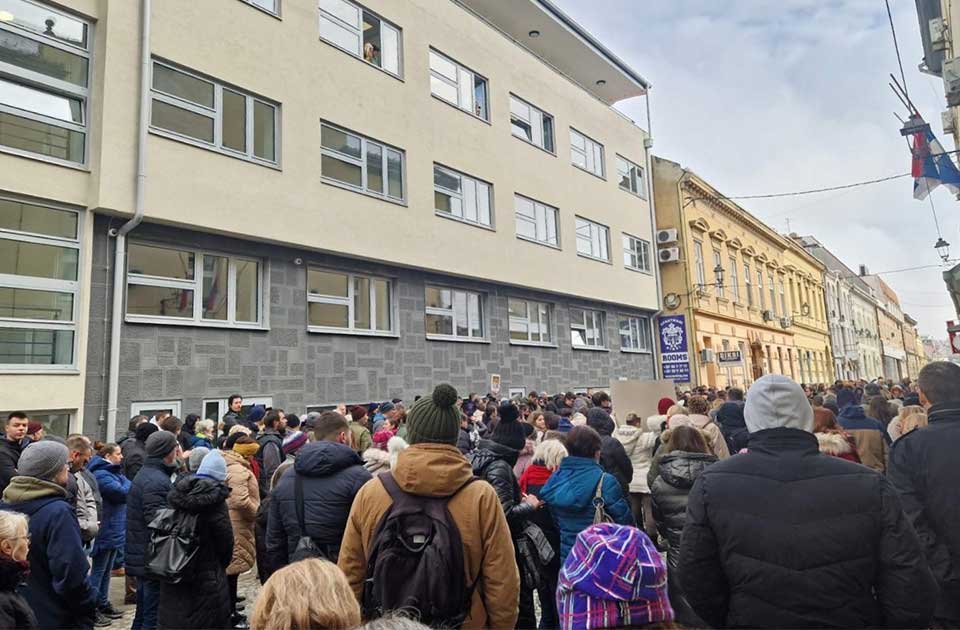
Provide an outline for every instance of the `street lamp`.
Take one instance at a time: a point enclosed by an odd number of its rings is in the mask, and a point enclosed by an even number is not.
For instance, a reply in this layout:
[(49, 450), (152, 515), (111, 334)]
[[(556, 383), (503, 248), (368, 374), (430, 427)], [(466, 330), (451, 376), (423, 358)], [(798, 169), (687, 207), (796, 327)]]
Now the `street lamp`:
[(950, 244), (940, 237), (934, 247), (945, 264), (949, 259), (949, 250)]
[(715, 285), (718, 290), (722, 289), (724, 284), (723, 280), (724, 272), (722, 265), (718, 264), (713, 271), (715, 275)]

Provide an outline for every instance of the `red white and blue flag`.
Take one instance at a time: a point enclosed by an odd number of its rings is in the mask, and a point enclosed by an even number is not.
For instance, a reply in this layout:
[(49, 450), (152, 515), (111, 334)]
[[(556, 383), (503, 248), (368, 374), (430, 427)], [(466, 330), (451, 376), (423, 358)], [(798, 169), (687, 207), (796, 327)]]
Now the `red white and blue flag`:
[(960, 194), (960, 173), (951, 158), (928, 127), (926, 130), (913, 134), (912, 163), (912, 174), (914, 178), (914, 198), (920, 200), (925, 199), (931, 191), (941, 184), (945, 186), (954, 194)]

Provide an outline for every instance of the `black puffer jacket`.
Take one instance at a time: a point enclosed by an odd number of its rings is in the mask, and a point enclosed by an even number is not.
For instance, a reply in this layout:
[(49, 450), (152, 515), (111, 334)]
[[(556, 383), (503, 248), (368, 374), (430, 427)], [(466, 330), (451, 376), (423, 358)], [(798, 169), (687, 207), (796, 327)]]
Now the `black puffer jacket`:
[(302, 476), (305, 534), (325, 550), (329, 560), (336, 562), (352, 503), (358, 491), (372, 476), (364, 467), (361, 457), (348, 445), (326, 441), (319, 441), (305, 444), (298, 453), (292, 469), (284, 472), (270, 496), (266, 541), (267, 561), (268, 569), (272, 571), (287, 566), (301, 536), (297, 515), (295, 496), (296, 475)]
[(709, 454), (679, 451), (673, 451), (662, 456), (659, 463), (658, 475), (651, 486), (653, 512), (658, 531), (668, 541), (668, 590), (677, 623), (689, 627), (705, 627), (705, 623), (695, 614), (684, 596), (679, 578), (679, 561), (681, 540), (686, 516), (688, 495), (694, 483), (708, 466), (719, 460), (715, 455)]
[(127, 497), (127, 511), (124, 560), (127, 573), (133, 576), (144, 576), (144, 556), (149, 537), (147, 526), (155, 517), (158, 510), (167, 507), (167, 498), (172, 486), (171, 476), (176, 470), (176, 466), (168, 466), (160, 458), (148, 458), (131, 484)]
[(630, 493), (629, 487), (633, 477), (633, 465), (621, 442), (611, 435), (617, 426), (607, 412), (600, 408), (596, 407), (588, 410), (587, 425), (595, 429), (601, 435), (601, 450), (600, 465), (608, 473), (613, 475), (620, 485), (624, 497), (628, 497)]
[(892, 448), (887, 469), (888, 478), (900, 494), (905, 513), (915, 528), (940, 588), (936, 617), (953, 621), (960, 627), (960, 525), (960, 486), (956, 483), (960, 474), (960, 460), (956, 457), (960, 449), (960, 401), (932, 405), (928, 411), (929, 426), (920, 430), (914, 430), (898, 439)]
[(496, 491), (510, 528), (512, 537), (516, 538), (522, 531), (525, 523), (535, 511), (534, 507), (522, 501), (519, 485), (513, 470), (519, 451), (486, 439), (481, 439), (477, 449), (469, 457), (474, 474), (492, 485)]
[(198, 515), (197, 523), (200, 545), (197, 554), (191, 562), (188, 574), (177, 584), (162, 583), (160, 593), (158, 626), (165, 629), (210, 628), (229, 628), (232, 614), (229, 589), (226, 577), (226, 568), (232, 559), (234, 540), (226, 499), (231, 491), (225, 484), (209, 478), (190, 475), (178, 480), (168, 495), (169, 507)]
[(13, 476), (17, 475), (17, 467), (20, 455), (23, 449), (30, 441), (25, 438), (18, 443), (7, 440), (4, 434), (0, 432), (0, 493), (8, 485)]
[(23, 566), (6, 557), (0, 557), (0, 628), (11, 628), (32, 630), (38, 628), (38, 623), (35, 615), (23, 596), (17, 593), (17, 588), (24, 579), (24, 573), (30, 565)]
[(125, 440), (121, 446), (121, 452), (123, 456), (122, 466), (125, 476), (133, 482), (137, 474), (144, 464), (146, 457), (145, 443), (135, 438)]
[(815, 435), (795, 429), (777, 428), (751, 433), (748, 452), (711, 465), (696, 481), (689, 495), (680, 556), (680, 583), (693, 609), (711, 627), (885, 627), (908, 628), (927, 627), (933, 613), (937, 588), (915, 532), (903, 512), (897, 492), (882, 475), (866, 467), (820, 453)]

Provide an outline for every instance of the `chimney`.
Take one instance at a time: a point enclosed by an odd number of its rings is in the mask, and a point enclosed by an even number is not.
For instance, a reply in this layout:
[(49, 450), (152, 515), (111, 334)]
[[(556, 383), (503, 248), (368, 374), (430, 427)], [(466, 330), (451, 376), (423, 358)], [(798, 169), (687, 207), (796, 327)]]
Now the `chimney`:
[(861, 277), (866, 276), (869, 274), (868, 269), (866, 265), (864, 264), (860, 264), (859, 267), (859, 274)]

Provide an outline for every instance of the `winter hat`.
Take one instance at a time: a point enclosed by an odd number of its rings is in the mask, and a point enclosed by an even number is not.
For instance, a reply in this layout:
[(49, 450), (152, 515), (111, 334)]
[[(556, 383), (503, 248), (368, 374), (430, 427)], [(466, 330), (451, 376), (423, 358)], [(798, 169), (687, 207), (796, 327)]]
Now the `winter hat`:
[(727, 428), (738, 428), (745, 427), (744, 409), (743, 405), (737, 402), (728, 402), (721, 405), (717, 413), (717, 419), (722, 427)]
[(366, 407), (358, 405), (350, 408), (349, 414), (351, 418), (354, 422), (358, 422), (360, 420), (364, 417), (368, 415)]
[(575, 413), (585, 413), (590, 406), (589, 402), (583, 398), (577, 398), (573, 403), (572, 408)]
[(29, 421), (27, 428), (27, 434), (32, 435), (38, 432), (43, 429), (43, 425), (39, 422), (35, 421)]
[(205, 456), (210, 452), (210, 449), (203, 447), (197, 447), (192, 450), (187, 463), (188, 471), (192, 472), (196, 472)]
[(266, 408), (262, 405), (254, 405), (251, 409), (248, 416), (247, 421), (248, 424), (258, 423), (264, 417), (266, 413)]
[(305, 431), (311, 431), (314, 429), (315, 425), (321, 414), (317, 412), (310, 412), (303, 421), (301, 428)]
[[(414, 403), (408, 412), (406, 421), (407, 431), (407, 440), (410, 445), (427, 442), (445, 444), (455, 446), (459, 437), (461, 412), (456, 407), (458, 396), (457, 390), (448, 384), (438, 384), (434, 390), (431, 396), (424, 396)], [(392, 403), (385, 403), (380, 410), (388, 406), (392, 409)]]
[(526, 439), (523, 427), (519, 421), (518, 423), (519, 411), (513, 404), (508, 403), (501, 405), (498, 409), (498, 414), (500, 418), (490, 437), (491, 441), (518, 451), (522, 449), (525, 445)]
[(856, 404), (856, 396), (853, 390), (848, 388), (841, 388), (838, 392), (836, 398), (836, 404), (841, 409), (851, 405)]
[(219, 451), (214, 450), (206, 454), (196, 472), (196, 476), (210, 478), (221, 482), (225, 481), (227, 474), (226, 463)]
[(667, 568), (661, 556), (646, 534), (633, 527), (602, 523), (590, 527), (578, 534), (574, 545), (564, 563), (559, 576), (557, 598), (560, 627), (566, 630), (603, 628), (636, 627), (672, 621), (674, 617), (667, 590)]
[(606, 435), (611, 435), (616, 425), (608, 413), (603, 409), (599, 407), (594, 407), (587, 412), (586, 421), (586, 425), (596, 430), (601, 436)]
[(379, 409), (381, 414), (385, 414), (395, 409), (395, 404), (389, 401), (382, 404)]
[(789, 428), (812, 432), (813, 428), (813, 411), (802, 388), (790, 378), (780, 375), (767, 375), (754, 382), (747, 397), (744, 410), (745, 423), (750, 433), (773, 428)]
[(661, 415), (666, 415), (666, 414), (670, 407), (676, 403), (672, 399), (665, 397), (659, 400), (657, 406), (658, 414)]
[(300, 431), (293, 435), (289, 435), (285, 437), (282, 444), (282, 448), (284, 455), (289, 455), (294, 454), (309, 441), (308, 433)]
[(69, 451), (65, 445), (51, 440), (43, 440), (29, 444), (21, 454), (17, 466), (17, 474), (21, 476), (27, 476), (47, 481), (51, 481), (57, 476), (67, 463)]
[(171, 451), (175, 450), (178, 444), (177, 438), (174, 434), (167, 431), (160, 430), (153, 433), (147, 438), (145, 446), (147, 457), (164, 458), (168, 456)]
[(903, 399), (903, 406), (919, 406), (920, 404), (919, 394), (913, 393), (907, 393)]
[(136, 440), (145, 443), (149, 436), (160, 429), (154, 424), (147, 422), (138, 425), (134, 432)]

